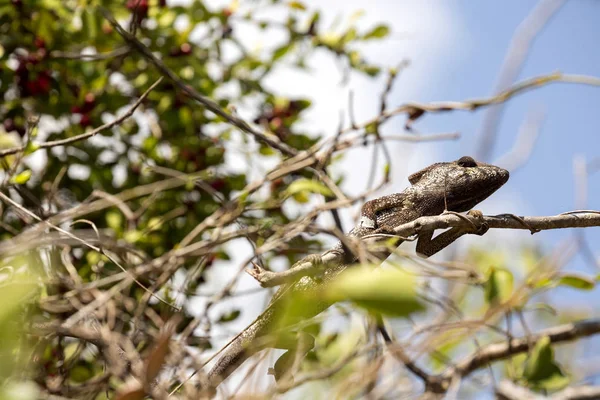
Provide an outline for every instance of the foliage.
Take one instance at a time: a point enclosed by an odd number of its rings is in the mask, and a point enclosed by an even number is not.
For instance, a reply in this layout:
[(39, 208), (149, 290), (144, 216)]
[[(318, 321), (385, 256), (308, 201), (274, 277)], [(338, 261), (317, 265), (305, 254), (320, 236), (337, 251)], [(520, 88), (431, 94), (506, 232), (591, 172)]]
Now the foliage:
[[(335, 141), (326, 141), (300, 124), (312, 104), (308, 98), (286, 98), (264, 83), (282, 66), (308, 71), (308, 61), (318, 50), (342, 66), (340, 81), (345, 82), (350, 72), (376, 78), (384, 69), (364, 58), (359, 47), (387, 37), (391, 28), (380, 24), (359, 30), (357, 13), (343, 24), (324, 27), (319, 14), (300, 1), (234, 1), (220, 9), (209, 1), (192, 0), (182, 5), (163, 0), (12, 0), (0, 3), (0, 197), (0, 301), (0, 399), (47, 397), (139, 399), (171, 393), (197, 399), (202, 375), (190, 376), (217, 349), (219, 329), (229, 332), (246, 310), (233, 307), (213, 311), (213, 307), (234, 294), (242, 269), (219, 292), (207, 283), (213, 275), (231, 271), (229, 260), (240, 244), (250, 245), (261, 269), (274, 270), (322, 247), (320, 241), (303, 234), (319, 232), (313, 223), (318, 215), (363, 199), (339, 194), (342, 177), (330, 177), (328, 168), (346, 148), (384, 144), (379, 127), (400, 112), (408, 114), (408, 127), (427, 113), (483, 107), (509, 99), (515, 93), (546, 82), (533, 80), (503, 94), (501, 99), (481, 99), (467, 103), (441, 103), (432, 107), (409, 105), (394, 113), (386, 109), (386, 98), (400, 69), (390, 68), (379, 115), (366, 123), (340, 129)], [(457, 356), (477, 356), (481, 346), (511, 336), (511, 323), (518, 320), (526, 331), (524, 312), (553, 323), (573, 319), (569, 314), (558, 315), (546, 299), (531, 305), (550, 290), (594, 290), (598, 280), (562, 271), (535, 249), (525, 248), (509, 255), (474, 249), (462, 260), (467, 268), (417, 261), (383, 269), (364, 266), (344, 272), (324, 292), (303, 292), (277, 317), (317, 336), (316, 347), (298, 369), (308, 372), (305, 381), (329, 378), (328, 384), (355, 398), (374, 386), (386, 355), (373, 332), (383, 330), (382, 313), (393, 324), (415, 322), (408, 353), (441, 373), (456, 371)], [(567, 363), (557, 363), (551, 336), (541, 336), (519, 355), (506, 354), (507, 376), (537, 391), (555, 391), (570, 383)], [(338, 302), (337, 314), (348, 317), (346, 301), (369, 311), (366, 335), (360, 327), (332, 333), (320, 317), (306, 322), (296, 317), (311, 307), (318, 309), (322, 302)], [(282, 40), (257, 50), (248, 49), (239, 37), (242, 26)], [(275, 369), (288, 369), (296, 360), (293, 351), (279, 358)], [(392, 346), (388, 351), (410, 368), (412, 359)], [(200, 314), (195, 299), (205, 293), (213, 294)], [(260, 8), (279, 12), (277, 21), (262, 19)], [(448, 287), (448, 296), (436, 293), (439, 279)], [(387, 159), (382, 183), (388, 183), (391, 165)], [(429, 319), (438, 306), (442, 312), (438, 319)], [(488, 364), (480, 364), (453, 382)], [(127, 35), (111, 22), (113, 15)], [(265, 164), (278, 166), (265, 173)], [(546, 81), (562, 79), (557, 73)]]
[[(164, 0), (66, 0), (11, 0), (0, 5), (0, 96), (4, 100), (0, 108), (0, 148), (28, 147), (25, 159), (16, 154), (1, 158), (5, 172), (2, 190), (44, 219), (110, 194), (133, 193), (140, 188), (150, 188), (145, 196), (132, 194), (126, 204), (118, 201), (92, 212), (85, 212), (85, 221), (73, 221), (75, 235), (89, 238), (100, 234), (103, 248), (84, 246), (67, 247), (66, 259), (61, 260), (61, 245), (44, 252), (49, 260), (40, 271), (47, 284), (47, 299), (42, 299), (40, 318), (50, 321), (57, 315), (43, 302), (59, 299), (75, 289), (131, 269), (177, 248), (194, 229), (223, 204), (234, 200), (253, 177), (249, 173), (232, 172), (225, 162), (241, 145), (254, 149), (253, 139), (241, 134), (221, 117), (207, 111), (171, 81), (165, 79), (152, 91), (132, 118), (87, 140), (78, 140), (61, 147), (40, 148), (35, 144), (76, 137), (120, 116), (162, 75), (144, 56), (130, 47), (101, 13), (107, 10), (142, 41), (179, 79), (230, 112), (245, 109), (253, 121), (289, 147), (303, 151), (318, 141), (319, 137), (296, 126), (311, 103), (306, 99), (281, 97), (262, 84), (280, 64), (305, 69), (305, 61), (319, 47), (346, 63), (347, 67), (374, 76), (379, 68), (366, 62), (355, 48), (358, 42), (386, 37), (388, 28), (379, 25), (361, 34), (352, 23), (343, 31), (328, 30), (320, 24), (318, 11), (309, 10), (300, 2), (269, 2), (266, 7), (287, 9), (283, 23), (263, 21), (254, 17), (254, 8), (233, 3), (223, 9), (198, 0), (175, 6)], [(163, 277), (160, 270), (138, 277), (136, 283), (120, 293), (124, 298), (147, 304), (146, 316), (136, 313), (136, 309), (119, 302), (113, 305), (120, 311), (114, 328), (129, 336), (137, 331), (132, 326), (169, 320), (178, 308), (166, 304), (187, 305), (187, 296), (204, 287), (205, 275), (217, 261), (228, 260), (227, 250), (217, 245), (199, 259), (189, 257)], [(48, 376), (60, 370), (65, 379), (61, 392), (80, 391), (85, 383), (97, 380), (102, 374), (99, 355), (79, 350), (67, 357), (64, 351), (73, 344), (60, 337), (42, 343), (41, 369), (31, 371), (30, 377), (50, 391)], [(311, 175), (301, 171), (273, 182), (268, 193), (253, 195), (245, 204), (260, 209), (271, 196), (292, 196), (303, 203), (310, 193), (330, 194), (327, 188), (310, 179)], [(263, 226), (254, 233), (259, 244), (272, 235), (274, 229), (291, 221), (290, 215), (279, 206), (268, 209), (269, 223), (250, 213), (239, 216), (238, 222), (246, 226)], [(248, 50), (237, 38), (236, 24), (246, 23), (261, 32), (275, 32), (285, 40), (282, 44), (257, 51)], [(5, 241), (24, 231), (33, 221), (21, 213), (3, 212), (0, 238)], [(175, 291), (170, 285), (157, 289), (177, 272), (193, 276)], [(77, 295), (77, 302), (63, 305), (62, 315), (77, 313), (77, 303), (92, 301)], [(281, 156), (262, 143), (257, 150), (265, 160)], [(191, 177), (161, 189), (154, 186), (181, 174)], [(237, 319), (239, 310), (221, 316), (219, 324)], [(299, 248), (315, 243), (298, 236), (292, 245)], [(151, 344), (144, 334), (135, 344), (142, 351)], [(194, 318), (184, 306), (182, 328)], [(282, 250), (279, 254), (294, 261), (299, 255)], [(147, 290), (157, 291), (158, 302)], [(111, 391), (119, 385), (111, 381)]]

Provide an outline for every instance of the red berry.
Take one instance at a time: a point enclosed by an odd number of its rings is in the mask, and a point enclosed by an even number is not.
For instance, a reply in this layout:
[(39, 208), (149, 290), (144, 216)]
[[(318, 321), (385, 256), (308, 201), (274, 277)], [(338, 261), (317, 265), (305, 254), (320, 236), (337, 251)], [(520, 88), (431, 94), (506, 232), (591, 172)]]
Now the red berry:
[(25, 95), (29, 95), (34, 96), (38, 94), (38, 86), (37, 81), (26, 81), (25, 84)]
[(89, 115), (89, 114), (82, 115), (79, 125), (83, 127), (87, 127), (91, 125), (91, 119)]
[(231, 16), (233, 13), (233, 11), (229, 8), (224, 8), (222, 11), (222, 15), (227, 18)]
[(275, 117), (270, 121), (270, 125), (272, 129), (272, 130), (276, 130), (280, 128), (282, 126), (283, 122), (281, 118), (277, 117)]
[(76, 114), (81, 114), (82, 112), (82, 110), (80, 106), (75, 105), (71, 107), (71, 113)]
[(90, 111), (95, 107), (96, 103), (95, 94), (90, 92), (85, 95), (84, 100), (84, 104), (82, 108), (83, 112), (85, 113)]
[(188, 43), (183, 43), (180, 47), (180, 53), (183, 55), (187, 55), (191, 54), (192, 48), (190, 44)]
[(3, 125), (5, 129), (6, 132), (11, 132), (17, 129), (13, 119), (9, 118), (8, 118), (3, 121)]
[(126, 7), (135, 13), (135, 17), (140, 21), (145, 18), (148, 14), (149, 5), (148, 0), (128, 0)]
[(39, 63), (40, 59), (37, 53), (30, 53), (27, 57), (26, 61), (28, 64), (35, 65)]
[(210, 183), (210, 186), (214, 189), (218, 191), (220, 191), (225, 188), (226, 184), (226, 181), (222, 179), (218, 179)]
[(51, 79), (49, 74), (46, 70), (44, 72), (40, 74), (37, 81), (39, 92), (42, 94), (47, 94), (50, 90), (51, 83)]
[(46, 48), (46, 43), (43, 38), (37, 37), (36, 37), (34, 41), (34, 45), (39, 49)]
[(180, 157), (185, 160), (190, 160), (193, 158), (193, 154), (188, 148), (184, 149), (180, 152)]
[(162, 7), (166, 7), (167, 5), (167, 1), (165, 0), (159, 0), (159, 6)]

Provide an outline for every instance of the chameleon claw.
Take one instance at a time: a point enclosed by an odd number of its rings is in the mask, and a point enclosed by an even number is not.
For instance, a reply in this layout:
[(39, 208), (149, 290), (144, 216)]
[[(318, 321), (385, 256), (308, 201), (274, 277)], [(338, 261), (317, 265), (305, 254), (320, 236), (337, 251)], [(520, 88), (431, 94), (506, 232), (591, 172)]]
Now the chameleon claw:
[(476, 227), (477, 228), (475, 232), (472, 232), (475, 234), (481, 236), (485, 234), (489, 229), (489, 225), (487, 224), (483, 218), (483, 213), (479, 210), (471, 210), (467, 212), (467, 215), (473, 217), (477, 220)]

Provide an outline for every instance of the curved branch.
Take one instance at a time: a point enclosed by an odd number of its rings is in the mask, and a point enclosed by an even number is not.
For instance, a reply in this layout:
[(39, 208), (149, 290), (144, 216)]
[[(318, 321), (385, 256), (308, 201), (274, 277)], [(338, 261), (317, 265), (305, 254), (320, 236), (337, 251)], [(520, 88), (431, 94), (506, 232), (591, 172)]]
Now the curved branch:
[[(484, 222), (491, 228), (500, 229), (519, 229), (528, 230), (533, 233), (544, 230), (569, 228), (600, 227), (600, 211), (587, 210), (568, 212), (554, 216), (528, 217), (519, 217), (509, 214), (479, 217), (475, 216), (450, 213), (434, 216), (421, 217), (413, 221), (399, 226), (394, 229), (394, 234), (400, 237), (405, 238), (427, 231), (457, 227), (464, 228), (468, 230)], [(308, 259), (288, 270), (280, 272), (273, 272), (260, 269), (255, 269), (249, 272), (263, 287), (270, 287), (297, 280), (302, 277), (312, 275), (318, 272), (322, 264), (331, 265), (343, 262), (345, 252), (328, 250), (319, 257)], [(381, 235), (375, 234), (366, 236), (361, 239), (370, 244), (380, 239)]]
[(444, 379), (451, 379), (454, 377), (464, 377), (477, 370), (488, 365), (489, 363), (501, 360), (529, 350), (543, 337), (548, 337), (551, 343), (560, 343), (594, 335), (600, 333), (600, 319), (594, 319), (592, 320), (586, 320), (558, 326), (543, 330), (532, 336), (517, 338), (483, 346), (475, 353), (457, 364), (447, 372), (442, 375)]

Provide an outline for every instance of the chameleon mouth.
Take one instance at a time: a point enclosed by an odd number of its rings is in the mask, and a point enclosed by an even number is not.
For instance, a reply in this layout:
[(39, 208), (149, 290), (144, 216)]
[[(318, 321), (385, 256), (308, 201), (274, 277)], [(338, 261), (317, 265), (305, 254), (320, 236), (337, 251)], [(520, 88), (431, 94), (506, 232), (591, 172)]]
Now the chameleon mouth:
[(454, 204), (453, 208), (458, 209), (463, 209), (467, 210), (484, 200), (490, 196), (497, 190), (507, 182), (509, 178), (509, 173), (507, 170), (499, 168), (494, 168), (492, 172), (497, 178), (496, 183), (488, 185), (484, 187), (473, 190), (474, 196), (471, 198), (463, 199), (458, 201)]

